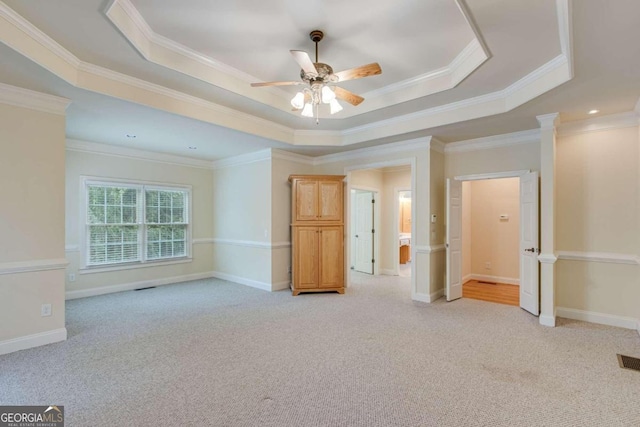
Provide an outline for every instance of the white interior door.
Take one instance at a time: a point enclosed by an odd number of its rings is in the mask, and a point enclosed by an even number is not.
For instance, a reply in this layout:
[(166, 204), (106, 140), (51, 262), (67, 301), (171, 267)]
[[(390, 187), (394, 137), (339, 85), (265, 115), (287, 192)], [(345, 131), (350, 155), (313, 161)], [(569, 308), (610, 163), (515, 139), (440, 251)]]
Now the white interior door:
[(539, 234), (538, 201), (539, 197), (538, 186), (538, 172), (532, 172), (525, 175), (520, 178), (520, 213), (521, 217), (520, 222), (520, 307), (537, 316), (539, 315), (539, 263), (538, 259), (539, 247)]
[(365, 191), (356, 191), (355, 204), (356, 214), (354, 231), (355, 235), (355, 264), (354, 269), (363, 273), (373, 274), (373, 262), (374, 254), (373, 245), (374, 213), (373, 192)]
[(462, 201), (462, 182), (454, 180), (447, 179), (446, 186), (446, 207), (447, 209), (446, 222), (446, 287), (445, 292), (447, 301), (451, 301), (462, 297), (462, 279), (461, 275), (462, 259), (462, 217), (461, 213)]

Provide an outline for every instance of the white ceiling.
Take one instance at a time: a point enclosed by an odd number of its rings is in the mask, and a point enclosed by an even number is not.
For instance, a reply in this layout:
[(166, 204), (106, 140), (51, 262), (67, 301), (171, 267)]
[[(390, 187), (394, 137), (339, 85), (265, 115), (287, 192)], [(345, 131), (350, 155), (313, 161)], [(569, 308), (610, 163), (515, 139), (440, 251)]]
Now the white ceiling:
[[(0, 47), (0, 82), (72, 99), (67, 112), (67, 137), (214, 160), (271, 147), (312, 155), (320, 155), (431, 134), (446, 142), (535, 128), (535, 115), (559, 111), (563, 120), (579, 120), (592, 108), (599, 108), (604, 115), (632, 110), (640, 94), (640, 52), (638, 48), (640, 1), (618, 0), (615, 8), (603, 0), (430, 0), (378, 1), (374, 7), (362, 0), (345, 2), (312, 0), (303, 2), (290, 0), (215, 2), (200, 0), (73, 0), (42, 2), (8, 0), (0, 4), (4, 42)], [(290, 111), (288, 101), (295, 88), (250, 88), (250, 81), (298, 80), (299, 68), (288, 52), (291, 48), (308, 51), (313, 58), (314, 47), (307, 34), (314, 29), (323, 29), (326, 38), (319, 44), (320, 61), (328, 63), (337, 71), (372, 62), (380, 63), (383, 74), (341, 84), (345, 88), (366, 97), (362, 104), (332, 118), (322, 117), (319, 125)], [(14, 34), (17, 28), (51, 50), (46, 55)], [(72, 71), (50, 60), (51, 51), (68, 59)], [(114, 75), (123, 86), (109, 84)], [(137, 134), (136, 140), (126, 139), (125, 134)], [(439, 78), (447, 70), (452, 72), (446, 79)]]

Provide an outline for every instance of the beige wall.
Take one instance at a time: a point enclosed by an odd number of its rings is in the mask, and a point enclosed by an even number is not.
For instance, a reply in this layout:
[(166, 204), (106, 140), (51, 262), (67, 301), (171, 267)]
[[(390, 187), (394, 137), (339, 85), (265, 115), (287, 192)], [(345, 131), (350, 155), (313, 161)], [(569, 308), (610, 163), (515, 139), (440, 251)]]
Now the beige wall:
[[(65, 160), (64, 156), (65, 134), (65, 116), (0, 104), (0, 240), (0, 353), (6, 349), (5, 345), (8, 341), (40, 334), (45, 341), (51, 342), (66, 338), (64, 308), (64, 270), (65, 266), (64, 241), (65, 207), (64, 200)], [(52, 317), (41, 317), (41, 304), (52, 304)], [(27, 272), (17, 272), (16, 268), (31, 270)]]
[(471, 151), (453, 152), (446, 153), (445, 160), (445, 177), (452, 178), (456, 176), (522, 170), (540, 171), (540, 146), (539, 142), (530, 142), (532, 143), (520, 144), (511, 146)]
[[(603, 253), (635, 256), (639, 254), (640, 217), (638, 188), (640, 151), (637, 126), (622, 129), (584, 133), (558, 138), (557, 150), (557, 249), (585, 255)], [(640, 318), (640, 266), (590, 261), (581, 261), (560, 259), (557, 263), (557, 306), (566, 308), (623, 317)]]
[[(520, 226), (519, 215), (519, 178), (506, 178), (476, 181), (470, 183), (471, 192), (470, 199), (470, 242), (471, 248), (470, 259), (470, 273), (473, 275), (490, 276), (490, 280), (509, 283), (519, 283), (519, 230)], [(508, 220), (499, 219), (502, 214), (508, 215)], [(486, 263), (490, 264), (488, 269)]]
[(445, 157), (444, 153), (435, 150), (431, 150), (430, 165), (430, 184), (431, 188), (430, 192), (431, 196), (429, 222), (431, 213), (436, 215), (436, 223), (430, 223), (430, 244), (432, 251), (430, 255), (431, 261), (431, 289), (432, 295), (436, 289), (438, 294), (444, 290), (446, 275), (446, 252), (444, 246), (446, 235), (446, 226), (445, 217), (446, 213)]
[[(67, 272), (75, 274), (76, 278), (75, 282), (70, 282), (67, 275), (67, 290), (70, 296), (82, 296), (93, 290), (108, 291), (108, 287), (119, 286), (147, 281), (175, 279), (173, 281), (185, 280), (196, 275), (210, 272), (213, 246), (210, 240), (213, 235), (213, 175), (210, 169), (199, 168), (165, 163), (70, 150), (66, 150), (66, 233), (67, 257), (70, 262)], [(82, 226), (80, 217), (81, 207), (80, 191), (83, 191), (81, 181), (82, 176), (88, 176), (105, 179), (119, 179), (181, 185), (190, 185), (192, 189), (192, 209), (191, 213), (192, 239), (210, 239), (192, 246), (192, 258), (190, 262), (171, 265), (152, 266), (96, 273), (88, 269), (81, 270), (82, 245), (81, 238)]]
[(399, 201), (396, 197), (395, 190), (399, 188), (406, 189), (411, 189), (411, 170), (410, 165), (408, 167), (392, 168), (383, 169), (382, 178), (381, 213), (381, 220), (380, 241), (381, 245), (379, 259), (381, 272), (385, 272), (389, 273), (395, 271), (397, 267), (393, 262), (399, 262), (399, 244), (396, 239), (399, 227), (398, 218)]

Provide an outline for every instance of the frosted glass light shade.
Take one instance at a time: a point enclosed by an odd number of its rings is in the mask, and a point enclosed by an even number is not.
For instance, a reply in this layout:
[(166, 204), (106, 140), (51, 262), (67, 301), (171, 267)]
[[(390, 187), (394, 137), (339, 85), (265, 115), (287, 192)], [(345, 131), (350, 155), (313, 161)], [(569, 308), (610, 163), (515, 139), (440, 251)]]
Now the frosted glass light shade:
[(334, 114), (339, 112), (343, 110), (343, 108), (335, 98), (330, 102), (330, 114)]
[(304, 104), (304, 94), (303, 92), (299, 92), (291, 99), (291, 104), (295, 109), (299, 109), (303, 108)]
[(313, 117), (313, 113), (312, 104), (310, 103), (306, 103), (301, 113), (302, 116), (309, 117)]
[(336, 96), (333, 90), (328, 86), (323, 86), (321, 93), (322, 95), (322, 102), (326, 104), (328, 104), (333, 100), (335, 100)]

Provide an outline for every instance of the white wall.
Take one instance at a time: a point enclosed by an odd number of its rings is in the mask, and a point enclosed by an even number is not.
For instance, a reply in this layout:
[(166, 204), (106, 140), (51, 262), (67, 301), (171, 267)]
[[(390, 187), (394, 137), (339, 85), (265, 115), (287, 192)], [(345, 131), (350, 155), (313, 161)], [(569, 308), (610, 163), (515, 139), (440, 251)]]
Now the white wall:
[[(64, 220), (65, 213), (64, 196), (64, 171), (65, 117), (60, 115), (0, 104), (0, 244), (0, 354), (21, 349), (66, 339), (64, 287), (64, 270), (66, 263), (64, 252)], [(41, 304), (52, 304), (52, 316), (41, 317)]]
[[(80, 297), (110, 292), (116, 289), (123, 290), (131, 288), (176, 282), (207, 276), (211, 271), (213, 224), (213, 174), (211, 169), (201, 168), (169, 163), (82, 151), (78, 149), (68, 148), (66, 154), (66, 232), (67, 259), (71, 262), (66, 272), (75, 274), (76, 280), (71, 282), (67, 279), (66, 289), (68, 298)], [(189, 262), (170, 265), (153, 266), (104, 272), (96, 272), (89, 269), (81, 270), (81, 237), (82, 225), (80, 220), (81, 204), (80, 196), (82, 175), (107, 179), (111, 178), (167, 184), (190, 185), (192, 189), (192, 202), (191, 223), (192, 237), (195, 241), (205, 240), (192, 246), (192, 258)]]

